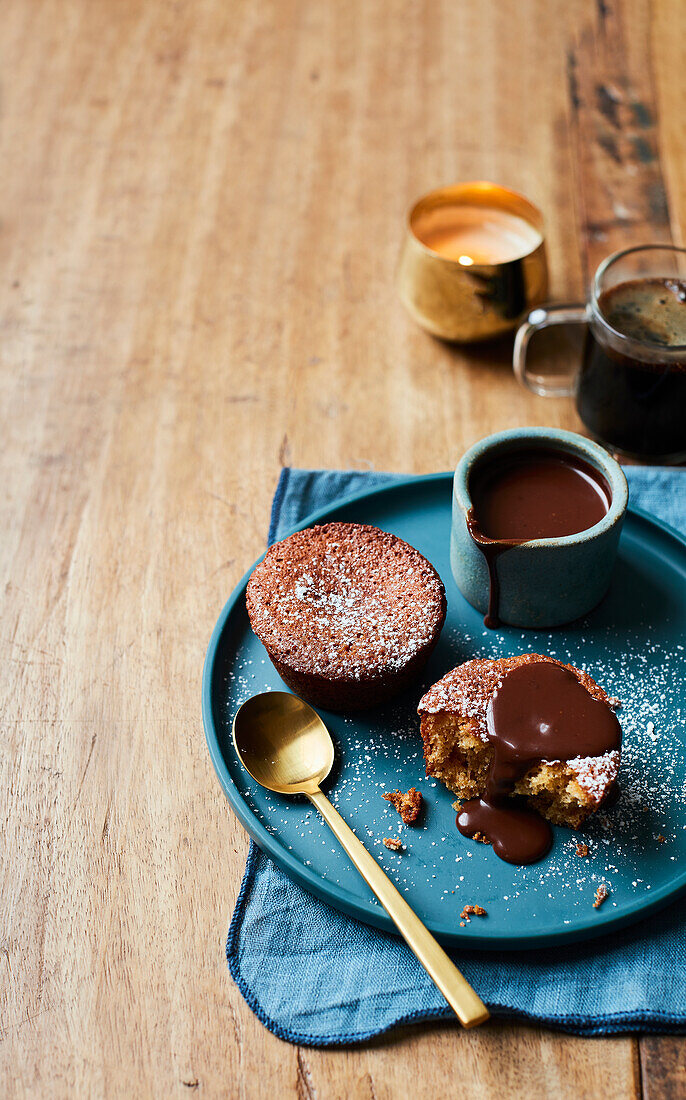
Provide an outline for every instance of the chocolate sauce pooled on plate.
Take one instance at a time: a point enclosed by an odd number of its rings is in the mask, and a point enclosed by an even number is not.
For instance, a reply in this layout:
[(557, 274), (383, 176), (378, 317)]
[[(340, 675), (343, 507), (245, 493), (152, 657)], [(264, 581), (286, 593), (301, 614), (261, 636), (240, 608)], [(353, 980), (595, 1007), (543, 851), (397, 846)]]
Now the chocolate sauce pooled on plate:
[(491, 842), (497, 855), (509, 863), (524, 864), (539, 861), (548, 851), (553, 841), (550, 824), (521, 800), (519, 804), (510, 797), (518, 780), (539, 763), (598, 756), (620, 748), (621, 730), (618, 720), (609, 705), (591, 696), (573, 673), (566, 668), (547, 662), (533, 662), (518, 666), (506, 674), (490, 701), (487, 712), (487, 735), (495, 750), (483, 798), (474, 798), (464, 803), (457, 819), (458, 830), (469, 838), (480, 832)]
[(488, 628), (498, 625), (498, 595), (497, 557), (510, 548), (532, 540), (568, 536), (591, 528), (603, 518), (610, 507), (611, 495), (609, 487), (600, 473), (582, 459), (558, 450), (548, 449), (523, 449), (480, 464), (471, 477), (469, 486), (472, 505), (467, 516), (467, 526), (471, 537), (485, 557), (489, 572), (490, 587), (488, 612), (483, 622)]

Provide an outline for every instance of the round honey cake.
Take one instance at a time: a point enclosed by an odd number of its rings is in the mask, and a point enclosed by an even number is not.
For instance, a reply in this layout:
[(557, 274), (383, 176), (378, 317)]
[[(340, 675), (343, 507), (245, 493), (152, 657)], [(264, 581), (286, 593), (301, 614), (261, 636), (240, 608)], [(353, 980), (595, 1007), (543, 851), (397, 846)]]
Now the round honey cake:
[(246, 602), (251, 625), (282, 679), (294, 692), (313, 704), (334, 710), (362, 709), (382, 703), (403, 690), (419, 674), (437, 642), (446, 615), (445, 589), (434, 567), (414, 548), (395, 536), (372, 526), (350, 523), (331, 523), (302, 530), (272, 546), (253, 572), (247, 585)]

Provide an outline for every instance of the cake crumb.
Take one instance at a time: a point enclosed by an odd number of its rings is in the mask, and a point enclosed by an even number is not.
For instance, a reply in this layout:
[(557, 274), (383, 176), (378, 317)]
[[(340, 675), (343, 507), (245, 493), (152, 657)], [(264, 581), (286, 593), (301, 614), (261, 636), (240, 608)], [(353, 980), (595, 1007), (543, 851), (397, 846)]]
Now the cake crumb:
[(593, 908), (599, 909), (603, 903), (610, 895), (610, 891), (605, 883), (601, 883), (595, 892), (595, 899), (593, 903)]
[(399, 813), (404, 824), (412, 824), (417, 820), (422, 806), (422, 794), (413, 787), (404, 794), (399, 790), (384, 793), (383, 798), (392, 803), (397, 812)]
[(400, 839), (396, 837), (383, 837), (383, 843), (386, 847), (394, 851), (401, 851), (403, 848), (403, 846)]
[(660, 834), (657, 837), (657, 841), (662, 844), (666, 842), (666, 838), (664, 835)]
[(486, 916), (487, 912), (484, 908), (478, 905), (465, 905), (460, 915), (462, 919), (461, 926), (465, 926), (463, 922), (470, 923), (470, 915), (481, 916)]
[(576, 855), (581, 858), (588, 856), (589, 849), (587, 844), (582, 842), (578, 842), (576, 846)]
[(473, 834), (473, 839), (478, 842), (484, 844), (490, 844), (491, 842), (489, 838), (484, 834), (478, 831)]

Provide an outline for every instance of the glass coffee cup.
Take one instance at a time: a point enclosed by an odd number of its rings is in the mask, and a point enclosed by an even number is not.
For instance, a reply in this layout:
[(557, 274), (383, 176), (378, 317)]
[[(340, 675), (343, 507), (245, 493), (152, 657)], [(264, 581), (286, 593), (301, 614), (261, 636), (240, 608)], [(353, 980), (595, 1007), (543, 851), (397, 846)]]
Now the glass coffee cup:
[[(668, 245), (644, 245), (615, 253), (600, 263), (593, 280), (589, 304), (580, 306), (553, 306), (534, 309), (516, 334), (513, 359), (514, 372), (520, 382), (534, 392), (546, 396), (575, 395), (577, 410), (589, 434), (618, 453), (652, 462), (683, 462), (686, 458), (686, 250)], [(533, 373), (527, 365), (527, 348), (534, 332), (555, 324), (584, 323), (587, 329), (580, 366), (565, 378)]]

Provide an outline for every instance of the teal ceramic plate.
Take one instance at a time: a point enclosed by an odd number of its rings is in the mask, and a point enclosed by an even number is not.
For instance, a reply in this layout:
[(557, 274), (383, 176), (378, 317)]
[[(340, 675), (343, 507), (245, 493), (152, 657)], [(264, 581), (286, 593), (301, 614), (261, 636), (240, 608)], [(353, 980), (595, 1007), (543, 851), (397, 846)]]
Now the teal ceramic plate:
[[(439, 473), (347, 499), (310, 517), (301, 527), (326, 519), (372, 523), (409, 541), (430, 559), (444, 579), (449, 606), (445, 628), (421, 683), (408, 696), (387, 707), (364, 715), (341, 716), (322, 711), (336, 745), (336, 764), (326, 786), (331, 799), (435, 935), (445, 943), (495, 948), (528, 948), (596, 936), (639, 919), (674, 899), (686, 886), (686, 766), (684, 648), (686, 644), (686, 545), (673, 531), (636, 512), (628, 513), (611, 590), (600, 606), (582, 621), (550, 631), (486, 630), (478, 613), (463, 599), (450, 574), (451, 475)], [(624, 702), (619, 714), (624, 734), (620, 797), (615, 807), (578, 832), (556, 827), (553, 849), (544, 862), (516, 868), (499, 860), (490, 847), (463, 838), (456, 829), (451, 793), (425, 776), (415, 707), (424, 689), (456, 664), (475, 656), (504, 656), (527, 651), (547, 653), (589, 671), (608, 692)], [(370, 924), (392, 931), (391, 923), (322, 821), (305, 800), (281, 798), (258, 787), (238, 763), (231, 741), (231, 721), (236, 708), (254, 692), (284, 687), (249, 626), (244, 598), (247, 574), (226, 604), (211, 639), (204, 670), (203, 715), (210, 755), (227, 798), (250, 835), (292, 878), (321, 899)], [(382, 837), (398, 835), (400, 819), (381, 793), (414, 785), (424, 794), (425, 812), (418, 826), (401, 829), (405, 851), (397, 855), (383, 846)], [(460, 928), (460, 912), (465, 904), (481, 904), (489, 914)], [(593, 909), (594, 893), (602, 881), (612, 892), (600, 909)], [(587, 858), (575, 854), (578, 840), (589, 845)]]

